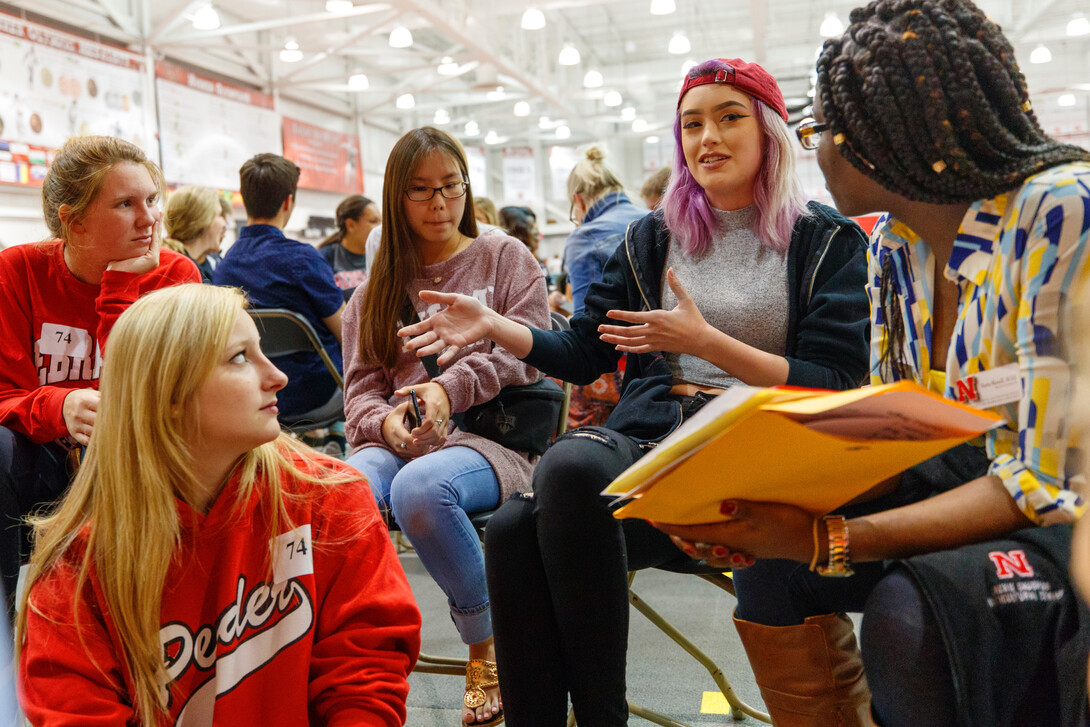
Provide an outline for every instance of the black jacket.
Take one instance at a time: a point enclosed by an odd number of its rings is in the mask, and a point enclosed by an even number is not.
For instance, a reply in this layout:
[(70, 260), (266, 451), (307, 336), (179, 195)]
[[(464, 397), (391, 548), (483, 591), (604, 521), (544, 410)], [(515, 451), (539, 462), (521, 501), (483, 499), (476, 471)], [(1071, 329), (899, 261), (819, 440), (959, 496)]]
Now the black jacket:
[[(788, 385), (816, 388), (845, 389), (857, 387), (867, 374), (869, 354), (869, 309), (865, 290), (866, 268), (866, 237), (857, 225), (830, 208), (811, 201), (808, 214), (797, 218), (788, 252), (789, 316), (785, 355), (789, 364)], [(600, 324), (617, 324), (605, 315), (610, 309), (645, 310), (661, 309), (661, 286), (670, 237), (660, 210), (630, 224), (624, 240), (607, 263), (602, 280), (589, 288), (583, 313), (572, 318), (570, 331), (533, 330), (533, 347), (524, 361), (552, 376), (578, 384), (588, 384), (606, 372), (615, 370), (621, 354), (611, 345), (601, 341), (597, 329)], [(681, 423), (680, 403), (668, 396), (673, 380), (663, 353), (629, 354), (621, 398), (605, 425), (642, 442), (658, 442)]]

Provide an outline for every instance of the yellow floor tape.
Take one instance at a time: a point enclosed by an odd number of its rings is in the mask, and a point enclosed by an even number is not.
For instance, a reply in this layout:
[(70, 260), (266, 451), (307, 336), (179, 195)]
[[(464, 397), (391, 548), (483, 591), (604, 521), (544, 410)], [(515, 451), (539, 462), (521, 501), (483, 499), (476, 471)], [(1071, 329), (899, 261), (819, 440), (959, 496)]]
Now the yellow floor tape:
[(718, 691), (705, 691), (703, 694), (700, 712), (703, 714), (717, 714), (728, 715), (732, 713), (729, 704), (723, 694)]

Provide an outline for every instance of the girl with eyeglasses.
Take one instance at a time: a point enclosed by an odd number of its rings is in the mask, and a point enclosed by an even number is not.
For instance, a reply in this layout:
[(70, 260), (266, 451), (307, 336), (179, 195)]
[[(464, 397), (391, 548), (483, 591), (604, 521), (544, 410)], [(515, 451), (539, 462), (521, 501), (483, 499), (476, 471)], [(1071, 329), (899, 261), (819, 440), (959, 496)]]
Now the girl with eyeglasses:
[[(1068, 573), (1073, 523), (1086, 506), (1078, 490), (1084, 456), (1072, 436), (1072, 379), (1079, 339), (1070, 335), (1071, 301), (1090, 274), (1090, 151), (1053, 140), (1041, 130), (1011, 46), (999, 27), (967, 0), (881, 0), (854, 11), (844, 36), (826, 42), (817, 65), (815, 123), (799, 135), (812, 147), (838, 209), (851, 216), (885, 210), (870, 243), (867, 291), (871, 302), (871, 378), (874, 383), (912, 379), (947, 397), (1002, 414), (1006, 425), (907, 471), (887, 484), (892, 494), (817, 519), (792, 506), (730, 501), (723, 503), (724, 524), (664, 528), (698, 556), (724, 565), (739, 557), (756, 559), (756, 565), (734, 572), (738, 603), (734, 617), (770, 712), (779, 724), (869, 724), (872, 718), (881, 725), (1086, 725), (1086, 670), (1090, 639), (1090, 615), (1075, 598)], [(845, 640), (846, 611), (861, 612), (862, 675), (854, 641)]]
[(548, 327), (549, 316), (544, 273), (524, 244), (496, 229), (479, 236), (464, 151), (456, 138), (427, 126), (405, 134), (394, 147), (386, 164), (380, 249), (368, 279), (353, 295), (345, 316), (345, 389), (346, 437), (355, 450), (347, 461), (366, 475), (382, 510), (388, 511), (412, 543), (426, 569), (447, 595), (453, 621), (470, 654), (462, 719), (468, 724), (494, 725), (504, 721), (497, 687), (490, 607), (480, 542), (468, 515), (494, 509), (513, 494), (528, 489), (534, 458), (487, 439), (451, 427), (451, 414), (491, 400), (503, 387), (536, 382), (542, 375), (503, 349), (484, 340), (444, 359), (438, 376), (430, 376), (414, 353), (406, 349), (396, 333), (400, 327), (436, 314), (439, 307), (420, 298), (420, 290), (436, 288), (469, 297), (501, 316), (527, 326)]
[(590, 285), (582, 314), (573, 317), (571, 331), (550, 333), (502, 318), (469, 297), (437, 292), (420, 294), (428, 303), (446, 307), (439, 313), (402, 331), (419, 354), (440, 353), (440, 362), (484, 338), (550, 374), (577, 384), (588, 384), (628, 355), (621, 399), (603, 427), (579, 428), (557, 440), (534, 470), (533, 498), (513, 498), (491, 520), (486, 535), (486, 557), (504, 705), (511, 725), (564, 725), (569, 695), (580, 725), (626, 724), (625, 655), (628, 637), (627, 571), (686, 560), (667, 536), (642, 521), (615, 521), (601, 490), (714, 395), (739, 383), (764, 386), (782, 384), (839, 389), (857, 386), (866, 373), (865, 239), (860, 228), (828, 207), (805, 202), (797, 179), (784, 99), (775, 79), (758, 65), (735, 59), (716, 59), (700, 64), (685, 76), (675, 118), (676, 161), (663, 207), (632, 224), (605, 267), (601, 282)]

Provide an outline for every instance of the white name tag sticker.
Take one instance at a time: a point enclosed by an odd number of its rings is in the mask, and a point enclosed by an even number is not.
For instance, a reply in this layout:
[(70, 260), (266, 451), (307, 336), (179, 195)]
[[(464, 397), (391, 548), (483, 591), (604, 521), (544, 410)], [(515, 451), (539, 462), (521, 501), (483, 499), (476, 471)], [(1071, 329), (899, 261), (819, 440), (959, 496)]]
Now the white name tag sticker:
[(969, 376), (956, 382), (955, 393), (959, 401), (980, 408), (990, 408), (1019, 401), (1022, 396), (1022, 385), (1019, 365), (1015, 363)]
[(283, 582), (289, 579), (313, 573), (313, 557), (310, 524), (306, 524), (285, 533), (271, 540), (271, 544), (273, 560), (273, 580), (274, 584)]
[(63, 325), (48, 323), (43, 323), (39, 346), (40, 353), (56, 356), (68, 356), (78, 359), (86, 358), (91, 353), (91, 337), (87, 330)]

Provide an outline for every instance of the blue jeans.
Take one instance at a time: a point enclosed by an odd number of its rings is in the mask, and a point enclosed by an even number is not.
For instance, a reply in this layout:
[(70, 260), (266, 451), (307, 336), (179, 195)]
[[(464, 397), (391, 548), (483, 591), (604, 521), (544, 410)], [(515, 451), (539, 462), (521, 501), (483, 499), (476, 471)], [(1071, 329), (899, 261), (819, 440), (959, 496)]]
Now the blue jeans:
[(347, 463), (363, 473), (369, 482), (379, 508), (384, 512), (392, 512), (395, 520), (412, 543), (423, 565), (448, 597), (452, 618), (464, 643), (472, 644), (484, 641), (492, 636), (490, 606), (486, 584), (483, 553), (478, 535), (467, 514), (492, 509), (498, 505), (500, 495), (498, 481), (487, 460), (471, 448), (455, 446), (439, 450), (406, 462), (384, 447), (368, 447), (348, 457)]

